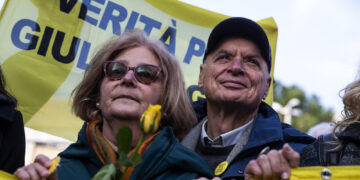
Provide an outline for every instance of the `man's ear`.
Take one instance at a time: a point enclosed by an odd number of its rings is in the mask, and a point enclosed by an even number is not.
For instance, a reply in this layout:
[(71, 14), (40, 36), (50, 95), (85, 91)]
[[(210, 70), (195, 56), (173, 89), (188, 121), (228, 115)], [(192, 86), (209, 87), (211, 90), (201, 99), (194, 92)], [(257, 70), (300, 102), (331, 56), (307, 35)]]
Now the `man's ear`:
[(203, 88), (203, 81), (205, 73), (204, 74), (205, 69), (204, 71), (205, 67), (205, 64), (201, 64), (200, 67), (200, 71), (198, 79), (198, 87)]
[(266, 84), (266, 89), (263, 99), (266, 99), (267, 95), (268, 95), (272, 80), (272, 77), (270, 75), (267, 77)]

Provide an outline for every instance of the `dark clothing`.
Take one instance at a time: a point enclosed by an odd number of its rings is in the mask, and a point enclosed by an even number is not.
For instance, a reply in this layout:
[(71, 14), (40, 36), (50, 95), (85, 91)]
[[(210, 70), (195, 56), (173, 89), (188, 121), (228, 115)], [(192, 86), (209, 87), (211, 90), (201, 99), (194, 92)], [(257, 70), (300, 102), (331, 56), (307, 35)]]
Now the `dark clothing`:
[(195, 150), (200, 156), (204, 158), (206, 162), (207, 162), (212, 170), (214, 170), (219, 163), (226, 160), (227, 157), (231, 151), (233, 149), (234, 145), (223, 147), (209, 147), (203, 146), (203, 144), (199, 141), (197, 146)]
[(61, 159), (60, 164), (57, 169), (57, 175), (59, 180), (74, 179), (83, 179), (81, 180), (91, 179), (103, 165), (87, 139), (86, 132), (86, 128), (87, 124), (85, 122), (78, 135), (78, 140), (58, 155), (62, 158)]
[(331, 134), (319, 136), (318, 140), (312, 144), (308, 145), (301, 154), (301, 162), (300, 166), (312, 166), (345, 165), (360, 165), (360, 123), (352, 124), (339, 134), (336, 136), (339, 138), (339, 142), (334, 139)]
[[(172, 132), (171, 128), (164, 128), (152, 143), (149, 148), (144, 154), (142, 163), (137, 166), (131, 178), (132, 179), (187, 179), (192, 179), (201, 176), (211, 177), (213, 176), (211, 171), (204, 160), (194, 152), (186, 148), (177, 142)], [(60, 165), (57, 170), (58, 180), (67, 179), (91, 179), (103, 165), (88, 141), (86, 135), (86, 123), (85, 123), (79, 133), (77, 142), (70, 145), (66, 150), (59, 154), (61, 158)]]
[(136, 168), (132, 176), (131, 175), (131, 180), (146, 180), (144, 179), (153, 180), (158, 180), (162, 179), (167, 180), (189, 180), (194, 179), (198, 177), (206, 177), (210, 178), (214, 176), (211, 170), (205, 161), (197, 154), (193, 151), (185, 147), (178, 142), (175, 138), (171, 128), (165, 128), (156, 138), (151, 145), (144, 155), (142, 163), (138, 166)]
[(20, 112), (15, 109), (15, 102), (3, 95), (0, 95), (0, 169), (7, 172), (12, 173), (18, 168), (24, 166), (25, 152), (25, 137), (24, 126), (22, 116)]
[[(229, 166), (221, 176), (222, 179), (233, 178), (240, 179), (244, 178), (244, 170), (249, 161), (257, 158), (261, 150), (267, 146), (268, 146), (272, 149), (281, 149), (284, 144), (287, 143), (297, 152), (301, 152), (303, 148), (314, 141), (314, 138), (297, 130), (289, 125), (281, 122), (277, 114), (270, 106), (263, 102), (259, 105), (259, 110), (251, 128), (248, 133), (243, 133), (248, 135), (248, 137), (241, 137), (247, 140), (243, 142), (238, 142), (233, 149), (233, 151), (229, 155), (235, 154), (235, 158), (229, 162)], [(197, 148), (192, 144), (196, 145), (200, 138), (201, 129), (201, 125), (198, 125), (183, 139), (182, 144), (192, 149)], [(206, 101), (200, 100), (194, 106), (198, 118), (202, 118), (206, 116)], [(243, 146), (239, 146), (239, 144), (243, 143), (245, 144)]]

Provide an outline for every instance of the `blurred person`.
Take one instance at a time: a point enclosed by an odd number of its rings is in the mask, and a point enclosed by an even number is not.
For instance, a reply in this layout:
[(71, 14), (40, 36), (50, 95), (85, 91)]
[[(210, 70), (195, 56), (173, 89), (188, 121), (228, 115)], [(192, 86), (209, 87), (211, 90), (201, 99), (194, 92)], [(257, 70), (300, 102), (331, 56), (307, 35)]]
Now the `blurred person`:
[(318, 138), (320, 135), (327, 134), (331, 133), (334, 127), (334, 124), (332, 123), (326, 122), (322, 122), (318, 124), (317, 124), (309, 129), (307, 133), (309, 135), (315, 137), (313, 138)]
[(301, 166), (315, 166), (322, 165), (320, 166), (339, 165), (360, 165), (360, 80), (359, 79), (349, 84), (344, 90), (343, 101), (344, 107), (343, 111), (344, 119), (336, 124), (334, 128), (332, 133), (325, 135), (319, 136), (318, 140), (314, 143), (305, 148), (301, 155)]
[(203, 89), (207, 100), (198, 100), (194, 105), (197, 116), (202, 121), (191, 130), (189, 134), (182, 140), (182, 144), (200, 154), (208, 163), (215, 174), (223, 179), (243, 179), (245, 168), (249, 161), (256, 158), (264, 148), (281, 149), (286, 142), (299, 153), (308, 144), (314, 142), (313, 138), (297, 130), (290, 125), (281, 122), (277, 113), (268, 105), (262, 101), (267, 97), (272, 79), (270, 75), (271, 67), (271, 51), (269, 42), (266, 34), (259, 24), (249, 19), (238, 17), (233, 17), (224, 20), (214, 27), (209, 37), (203, 63), (200, 67), (198, 86)]
[(305, 147), (300, 156), (299, 154), (288, 147), (278, 151), (274, 150), (270, 151), (267, 155), (262, 155), (256, 160), (250, 162), (246, 169), (246, 179), (252, 178), (259, 179), (264, 179), (273, 178), (278, 179), (283, 173), (288, 174), (290, 173), (290, 168), (295, 168), (299, 166), (325, 166), (348, 165), (360, 165), (360, 95), (360, 80), (358, 79), (347, 86), (344, 90), (343, 100), (344, 108), (343, 110), (344, 120), (337, 122), (331, 133), (319, 136), (315, 142)]
[(16, 169), (24, 165), (25, 155), (25, 134), (23, 120), (22, 115), (20, 111), (16, 110), (17, 104), (17, 100), (6, 91), (5, 86), (6, 84), (5, 79), (0, 66), (0, 170), (2, 170), (11, 173), (15, 172)]
[[(150, 104), (161, 104), (162, 108), (161, 132), (156, 137), (152, 136), (152, 142), (144, 154), (142, 163), (137, 166), (131, 177), (137, 179), (154, 179), (158, 178), (173, 179), (191, 179), (201, 176), (211, 177), (212, 173), (204, 160), (194, 152), (181, 145), (177, 140), (182, 138), (197, 121), (184, 88), (184, 82), (180, 68), (174, 56), (169, 53), (162, 42), (149, 39), (142, 30), (133, 30), (125, 33), (115, 40), (111, 41), (98, 51), (85, 72), (83, 79), (73, 92), (73, 110), (75, 114), (85, 121), (83, 126), (79, 133), (77, 142), (73, 143), (64, 151), (59, 154), (61, 158), (60, 165), (56, 171), (58, 179), (91, 179), (99, 170), (104, 165), (117, 162), (116, 134), (119, 128), (125, 125), (129, 126), (133, 131), (132, 148), (136, 145), (141, 134), (139, 123), (140, 117)], [(41, 155), (36, 158), (35, 162), (16, 171), (15, 175), (23, 179), (41, 179), (49, 176), (48, 169), (51, 163), (50, 159)]]

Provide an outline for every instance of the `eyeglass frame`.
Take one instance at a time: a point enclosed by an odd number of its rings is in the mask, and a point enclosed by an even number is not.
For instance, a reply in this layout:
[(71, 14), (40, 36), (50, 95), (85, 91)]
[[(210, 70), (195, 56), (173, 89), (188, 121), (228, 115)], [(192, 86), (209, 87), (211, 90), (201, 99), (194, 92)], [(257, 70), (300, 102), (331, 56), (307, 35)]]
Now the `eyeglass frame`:
[[(103, 62), (103, 69), (105, 77), (107, 77), (111, 80), (113, 81), (120, 80), (131, 70), (134, 72), (134, 76), (137, 81), (144, 84), (150, 84), (156, 80), (161, 72), (163, 71), (161, 67), (155, 65), (147, 64), (142, 64), (135, 66), (132, 67), (127, 65), (124, 63), (117, 61), (111, 60), (107, 60)], [(135, 69), (141, 66), (151, 66), (156, 68), (157, 72), (154, 78), (148, 83), (142, 81), (138, 79), (136, 74), (137, 74), (135, 70), (137, 70)], [(110, 77), (107, 73), (106, 69), (109, 63), (115, 63), (113, 62), (118, 63), (125, 65), (127, 70), (123, 77), (119, 78), (120, 79), (114, 78), (116, 79), (110, 78)]]

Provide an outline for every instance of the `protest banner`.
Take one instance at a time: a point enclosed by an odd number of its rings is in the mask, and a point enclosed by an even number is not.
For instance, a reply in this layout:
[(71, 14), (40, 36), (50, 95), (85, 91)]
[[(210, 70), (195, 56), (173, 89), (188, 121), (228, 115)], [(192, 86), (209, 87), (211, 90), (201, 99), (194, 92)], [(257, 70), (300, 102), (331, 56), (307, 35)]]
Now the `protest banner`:
[[(162, 40), (170, 52), (176, 56), (182, 68), (189, 94), (194, 102), (199, 97), (204, 97), (197, 86), (199, 67), (202, 61), (208, 36), (213, 27), (227, 16), (212, 12), (175, 0), (133, 0), (129, 1), (111, 0), (22, 0), (12, 1), (6, 0), (0, 15), (0, 61), (7, 83), (7, 88), (18, 100), (18, 108), (22, 113), (27, 127), (50, 133), (72, 140), (76, 140), (77, 133), (83, 122), (71, 113), (71, 92), (82, 79), (83, 73), (95, 51), (99, 49), (106, 41), (120, 35), (127, 30), (137, 28), (142, 29), (152, 37)], [(277, 27), (272, 17), (258, 21), (267, 33), (272, 49), (273, 65), (275, 55), (277, 35)], [(272, 87), (266, 102), (272, 103)], [(271, 75), (273, 75), (274, 68), (272, 66)]]

